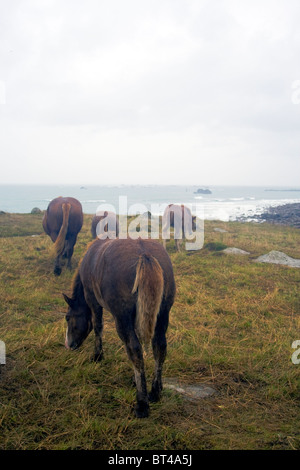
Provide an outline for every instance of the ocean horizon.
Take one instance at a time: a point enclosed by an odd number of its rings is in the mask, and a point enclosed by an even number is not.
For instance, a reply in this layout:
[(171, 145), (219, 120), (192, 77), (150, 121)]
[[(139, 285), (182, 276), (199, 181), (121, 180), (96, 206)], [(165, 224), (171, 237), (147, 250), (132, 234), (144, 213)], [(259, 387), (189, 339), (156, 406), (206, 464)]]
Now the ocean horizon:
[[(255, 220), (255, 216), (260, 214), (270, 207), (291, 203), (300, 203), (300, 188), (283, 186), (230, 186), (162, 185), (51, 185), (19, 185), (1, 184), (0, 189), (0, 211), (11, 213), (30, 213), (35, 206), (41, 210), (46, 210), (50, 201), (59, 196), (65, 196), (74, 197), (81, 202), (84, 214), (94, 214), (100, 206), (123, 214), (127, 211), (129, 215), (137, 213), (144, 210), (148, 210), (155, 215), (161, 215), (166, 205), (171, 203), (188, 205), (194, 213), (202, 213), (205, 220), (233, 221), (240, 217), (251, 220)], [(201, 190), (209, 190), (203, 194)]]

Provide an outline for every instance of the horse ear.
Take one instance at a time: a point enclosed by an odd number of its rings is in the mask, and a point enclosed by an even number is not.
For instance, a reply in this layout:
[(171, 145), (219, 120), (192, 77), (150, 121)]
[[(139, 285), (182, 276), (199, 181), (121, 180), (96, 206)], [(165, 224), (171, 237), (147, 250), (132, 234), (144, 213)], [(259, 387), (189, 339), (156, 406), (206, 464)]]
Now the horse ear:
[(63, 296), (66, 303), (67, 303), (72, 309), (74, 305), (74, 301), (73, 299), (68, 297), (66, 294), (62, 293)]

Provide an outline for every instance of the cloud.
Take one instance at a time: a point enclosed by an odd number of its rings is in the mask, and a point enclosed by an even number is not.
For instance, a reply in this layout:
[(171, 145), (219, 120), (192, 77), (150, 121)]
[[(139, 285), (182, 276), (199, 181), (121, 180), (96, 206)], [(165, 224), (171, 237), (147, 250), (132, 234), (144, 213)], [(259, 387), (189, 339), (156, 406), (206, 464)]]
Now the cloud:
[[(172, 181), (193, 184), (202, 175), (213, 184), (256, 183), (263, 184), (263, 177), (258, 175), (257, 168), (270, 168), (273, 158), (274, 168), (267, 176), (269, 184), (280, 184), (283, 166), (286, 158), (298, 168), (298, 134), (300, 107), (292, 102), (292, 83), (300, 77), (298, 62), (300, 41), (298, 30), (300, 8), (296, 1), (291, 0), (288, 7), (284, 1), (254, 1), (246, 5), (236, 0), (202, 1), (167, 0), (150, 2), (113, 0), (105, 5), (96, 1), (17, 0), (5, 4), (0, 25), (1, 81), (5, 83), (6, 97), (5, 105), (0, 105), (1, 154), (5, 156), (1, 181), (30, 182), (34, 181), (55, 182), (58, 177), (56, 171), (43, 172), (43, 163), (51, 161), (54, 168), (74, 168), (68, 176), (70, 182), (81, 179), (88, 182), (95, 177), (89, 168), (98, 167), (101, 158), (108, 183), (121, 182), (169, 183), (168, 178), (172, 174)], [(289, 171), (289, 184), (296, 184), (296, 172)], [(16, 171), (16, 160), (21, 171)]]

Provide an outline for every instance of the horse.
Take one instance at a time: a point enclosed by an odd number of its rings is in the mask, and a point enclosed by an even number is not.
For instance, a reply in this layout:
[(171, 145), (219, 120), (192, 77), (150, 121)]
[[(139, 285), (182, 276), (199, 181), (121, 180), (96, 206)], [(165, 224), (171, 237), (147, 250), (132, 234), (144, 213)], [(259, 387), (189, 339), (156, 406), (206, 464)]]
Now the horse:
[(52, 200), (49, 204), (43, 218), (43, 227), (46, 234), (49, 235), (54, 245), (54, 253), (56, 258), (55, 262), (54, 273), (56, 276), (60, 275), (62, 270), (61, 265), (61, 258), (67, 258), (67, 265), (70, 270), (71, 268), (71, 259), (78, 234), (82, 228), (83, 220), (83, 215), (81, 203), (77, 199), (70, 197), (59, 197)]
[(174, 236), (176, 249), (178, 252), (181, 251), (180, 245), (187, 232), (190, 236), (196, 228), (196, 216), (192, 216), (192, 214), (189, 208), (183, 205), (169, 204), (166, 208), (163, 215), (162, 220), (163, 246), (166, 248), (166, 240), (170, 230), (170, 226), (174, 228)]
[[(114, 234), (114, 238), (118, 237), (119, 233), (119, 222), (117, 217), (115, 213), (110, 211), (104, 211), (103, 213), (94, 215), (91, 225), (91, 230), (92, 238), (94, 239), (98, 236), (103, 239), (103, 232)], [(97, 233), (97, 227), (99, 223), (99, 233)]]
[[(103, 358), (102, 341), (103, 322), (102, 318), (103, 308), (109, 311), (114, 318), (117, 332), (124, 345), (129, 359), (133, 365), (136, 389), (136, 396), (135, 415), (139, 418), (147, 417), (149, 413), (149, 402), (155, 402), (159, 400), (162, 389), (162, 368), (165, 360), (167, 347), (166, 336), (169, 319), (169, 312), (173, 304), (176, 290), (172, 265), (171, 261), (166, 251), (159, 242), (149, 239), (107, 239), (97, 239), (90, 244), (73, 279), (72, 297), (62, 294), (69, 308), (66, 316), (67, 326), (65, 344), (66, 348), (73, 350), (78, 348), (94, 328), (95, 336), (95, 347), (93, 360), (99, 361)], [(146, 348), (151, 341), (155, 364), (155, 372), (150, 393), (147, 395), (147, 388), (143, 357), (143, 344)]]

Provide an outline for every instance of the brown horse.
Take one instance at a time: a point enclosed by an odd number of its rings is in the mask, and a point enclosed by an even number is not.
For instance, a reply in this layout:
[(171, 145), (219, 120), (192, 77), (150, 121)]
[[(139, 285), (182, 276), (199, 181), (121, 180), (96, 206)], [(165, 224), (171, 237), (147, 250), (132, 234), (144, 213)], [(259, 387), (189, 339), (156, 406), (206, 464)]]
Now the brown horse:
[(166, 249), (166, 242), (167, 236), (170, 230), (170, 226), (174, 228), (174, 236), (176, 248), (177, 251), (180, 251), (180, 247), (181, 243), (184, 238), (186, 233), (190, 235), (196, 228), (196, 216), (192, 216), (190, 209), (183, 205), (179, 205), (171, 204), (166, 207), (163, 215), (162, 222), (163, 244)]
[[(119, 233), (119, 222), (115, 212), (105, 211), (100, 215), (94, 215), (91, 226), (91, 233), (94, 240), (98, 236), (103, 239), (103, 232), (107, 232), (112, 233), (114, 238), (118, 237)], [(97, 234), (97, 227), (100, 222), (99, 228), (99, 232)]]
[[(140, 418), (149, 416), (149, 401), (155, 402), (159, 400), (162, 384), (162, 368), (166, 355), (166, 331), (168, 326), (169, 312), (173, 304), (175, 295), (175, 284), (172, 265), (169, 257), (166, 251), (159, 242), (148, 239), (144, 241), (140, 238), (135, 240), (129, 239), (102, 240), (98, 239), (92, 242), (82, 260), (74, 278), (71, 298), (63, 294), (69, 308), (66, 318), (67, 322), (66, 347), (72, 349), (77, 349), (88, 335), (93, 328), (95, 333), (95, 349), (94, 360), (101, 360), (103, 355), (102, 348), (102, 333), (103, 325), (102, 316), (103, 308), (111, 312), (114, 318), (118, 334), (125, 346), (129, 358), (133, 365), (135, 377), (137, 403), (135, 408), (136, 416)], [(144, 367), (142, 343), (148, 345), (151, 341), (155, 362), (155, 372), (151, 390), (148, 397)]]
[(52, 200), (49, 204), (43, 219), (43, 227), (46, 234), (49, 235), (54, 244), (54, 251), (56, 258), (55, 262), (54, 275), (61, 275), (61, 257), (67, 258), (68, 262), (68, 266), (71, 270), (71, 259), (78, 234), (82, 227), (83, 221), (83, 216), (81, 203), (77, 199), (70, 197), (59, 197)]

